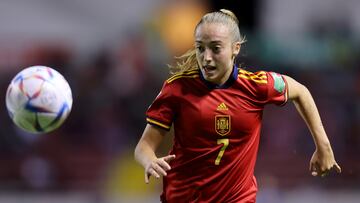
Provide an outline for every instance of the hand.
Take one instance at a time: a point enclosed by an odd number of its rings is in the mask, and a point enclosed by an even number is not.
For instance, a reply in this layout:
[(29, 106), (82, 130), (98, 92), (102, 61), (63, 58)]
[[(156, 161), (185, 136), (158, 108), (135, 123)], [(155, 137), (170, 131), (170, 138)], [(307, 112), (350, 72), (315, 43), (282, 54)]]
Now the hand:
[(329, 149), (323, 150), (316, 150), (313, 155), (310, 162), (310, 166), (309, 170), (310, 170), (312, 175), (315, 176), (319, 176), (324, 177), (334, 168), (337, 173), (341, 173), (341, 169), (339, 165), (336, 162), (331, 147)]
[(149, 182), (150, 176), (154, 176), (156, 178), (160, 178), (160, 175), (165, 176), (167, 175), (166, 171), (170, 170), (171, 168), (169, 164), (170, 161), (174, 159), (175, 159), (175, 155), (167, 155), (167, 156), (159, 158), (157, 158), (148, 164), (146, 168), (145, 169), (145, 183), (148, 184)]

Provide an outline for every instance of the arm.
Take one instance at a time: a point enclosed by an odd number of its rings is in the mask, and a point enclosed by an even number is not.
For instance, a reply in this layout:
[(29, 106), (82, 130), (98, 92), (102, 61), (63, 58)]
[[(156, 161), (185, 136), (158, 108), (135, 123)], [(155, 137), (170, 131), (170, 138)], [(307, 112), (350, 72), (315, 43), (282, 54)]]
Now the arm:
[(288, 76), (284, 76), (287, 82), (288, 88), (288, 99), (292, 100), (295, 105), (297, 110), (302, 117), (306, 123), (312, 135), (316, 148), (310, 162), (310, 170), (313, 176), (318, 176), (316, 175), (325, 176), (330, 170), (335, 169), (338, 173), (342, 172), (340, 166), (336, 163), (332, 149), (329, 141), (323, 126), (315, 103), (310, 93), (307, 88), (290, 77)]
[(136, 161), (140, 163), (144, 167), (145, 171), (145, 183), (149, 183), (149, 179), (151, 175), (157, 178), (160, 178), (160, 175), (166, 176), (168, 174), (165, 172), (171, 169), (170, 165), (168, 163), (175, 158), (175, 155), (168, 155), (164, 157), (158, 158), (155, 153), (167, 131), (161, 129), (153, 126), (149, 124), (147, 124), (142, 136), (135, 149), (135, 157)]

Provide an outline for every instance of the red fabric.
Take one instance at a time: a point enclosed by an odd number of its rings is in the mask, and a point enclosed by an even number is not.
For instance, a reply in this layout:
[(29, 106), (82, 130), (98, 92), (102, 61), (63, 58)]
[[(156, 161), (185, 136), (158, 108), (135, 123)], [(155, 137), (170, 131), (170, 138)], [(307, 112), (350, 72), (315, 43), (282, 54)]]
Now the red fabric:
[[(189, 74), (188, 77), (181, 77), (165, 82), (161, 92), (147, 111), (147, 117), (167, 126), (174, 124), (174, 144), (170, 153), (177, 156), (170, 164), (172, 168), (163, 180), (163, 193), (161, 197), (162, 202), (255, 202), (257, 189), (256, 181), (254, 175), (254, 170), (259, 142), (262, 114), (264, 105), (269, 103), (282, 104), (286, 101), (286, 88), (282, 93), (274, 89), (274, 80), (269, 72), (253, 73), (239, 71), (233, 83), (228, 88), (209, 88), (198, 73)], [(228, 139), (229, 143), (220, 159), (219, 165), (214, 164), (224, 144), (218, 144), (218, 139)], [(222, 124), (218, 118), (225, 118)]]

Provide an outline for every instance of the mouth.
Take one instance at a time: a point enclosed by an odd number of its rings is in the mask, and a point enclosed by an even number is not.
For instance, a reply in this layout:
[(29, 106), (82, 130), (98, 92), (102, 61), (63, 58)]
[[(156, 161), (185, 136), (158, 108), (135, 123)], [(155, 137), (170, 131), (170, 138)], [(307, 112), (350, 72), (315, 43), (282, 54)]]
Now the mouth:
[(203, 69), (205, 73), (208, 73), (217, 69), (216, 68), (215, 66), (205, 65), (204, 67), (203, 65)]

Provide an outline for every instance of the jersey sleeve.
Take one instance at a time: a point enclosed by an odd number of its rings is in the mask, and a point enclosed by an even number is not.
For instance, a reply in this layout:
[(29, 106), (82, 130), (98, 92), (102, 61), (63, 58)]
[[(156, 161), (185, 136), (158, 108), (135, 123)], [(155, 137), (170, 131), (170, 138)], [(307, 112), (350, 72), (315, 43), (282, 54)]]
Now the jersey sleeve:
[(267, 72), (267, 102), (265, 103), (272, 103), (278, 105), (284, 105), (287, 101), (287, 84), (285, 79), (284, 76), (278, 73), (272, 72)]
[(169, 83), (165, 82), (160, 92), (148, 109), (146, 113), (146, 117), (147, 123), (161, 128), (166, 130), (170, 130), (173, 121), (175, 109), (175, 105), (174, 98), (172, 95), (172, 87)]

